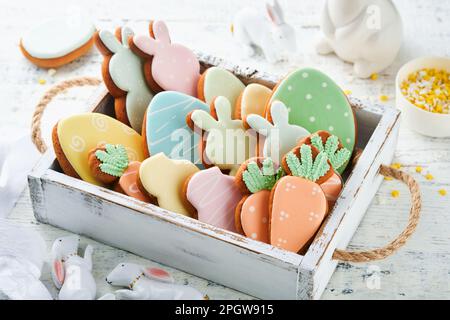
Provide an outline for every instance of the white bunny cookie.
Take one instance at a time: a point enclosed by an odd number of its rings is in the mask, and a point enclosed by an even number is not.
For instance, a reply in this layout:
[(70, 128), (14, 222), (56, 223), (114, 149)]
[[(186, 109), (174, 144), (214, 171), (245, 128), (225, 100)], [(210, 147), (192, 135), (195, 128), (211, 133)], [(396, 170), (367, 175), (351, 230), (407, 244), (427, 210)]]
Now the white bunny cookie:
[[(205, 154), (201, 159), (207, 158), (212, 164), (217, 165), (220, 169), (229, 170), (231, 175), (235, 174), (241, 163), (242, 163), (251, 156), (250, 150), (254, 150), (256, 147), (251, 145), (253, 141), (250, 136), (246, 131), (242, 120), (232, 120), (232, 108), (230, 102), (224, 97), (220, 96), (215, 99), (212, 106), (212, 115), (205, 111), (201, 110), (196, 110), (191, 113), (190, 119), (196, 127), (207, 132), (206, 145), (204, 150)], [(212, 116), (217, 114), (217, 119)]]
[(276, 101), (271, 104), (270, 110), (273, 124), (259, 115), (253, 114), (247, 116), (246, 121), (249, 126), (260, 134), (266, 137), (263, 149), (263, 156), (272, 158), (279, 163), (283, 156), (296, 146), (297, 142), (302, 138), (310, 134), (307, 130), (299, 126), (289, 124), (288, 120), (289, 110), (281, 101)]
[(258, 10), (254, 8), (247, 7), (242, 9), (236, 15), (232, 27), (233, 36), (244, 46), (244, 50), (250, 56), (255, 53), (254, 47), (259, 47), (263, 52), (266, 59), (271, 63), (284, 59), (287, 55), (292, 56), (297, 51), (296, 36), (295, 30), (285, 22), (283, 12), (277, 0), (266, 2), (265, 10)]
[(344, 61), (353, 62), (355, 75), (362, 78), (366, 78), (373, 74), (381, 71), (389, 66), (394, 60), (400, 48), (402, 39), (402, 23), (399, 13), (391, 0), (327, 0), (324, 5), (321, 22), (322, 37), (316, 47), (319, 54), (328, 54), (333, 52)]
[(102, 69), (102, 73), (105, 84), (111, 94), (115, 99), (115, 106), (116, 118), (123, 123), (130, 124), (132, 128), (141, 133), (141, 130), (144, 114), (149, 103), (153, 96), (146, 84), (143, 67), (143, 60), (138, 56), (133, 53), (128, 44), (128, 40), (133, 37), (133, 31), (127, 27), (117, 29), (115, 37), (111, 32), (104, 30), (99, 31), (95, 37), (95, 42), (97, 47), (104, 57)]

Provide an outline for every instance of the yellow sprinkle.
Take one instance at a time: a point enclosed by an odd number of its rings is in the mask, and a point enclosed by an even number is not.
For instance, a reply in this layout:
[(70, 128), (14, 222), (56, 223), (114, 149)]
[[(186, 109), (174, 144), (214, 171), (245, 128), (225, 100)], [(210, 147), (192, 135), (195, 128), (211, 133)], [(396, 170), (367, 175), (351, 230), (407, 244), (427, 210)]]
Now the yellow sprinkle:
[(385, 95), (380, 95), (379, 99), (381, 100), (379, 101), (385, 102), (389, 101), (389, 96)]
[(39, 78), (38, 83), (42, 85), (46, 84), (46, 80), (44, 79), (40, 79)]
[(421, 173), (422, 171), (422, 167), (421, 166), (417, 166), (415, 169), (415, 170), (417, 173)]
[(350, 90), (344, 90), (345, 95), (351, 95), (352, 93), (352, 91)]
[(438, 193), (442, 196), (445, 196), (447, 193), (448, 192), (444, 189), (440, 189), (439, 191), (438, 189)]
[(400, 193), (398, 190), (393, 190), (391, 193), (392, 197), (395, 198), (399, 197)]
[(432, 174), (429, 173), (425, 175), (425, 178), (428, 180), (433, 180), (434, 178)]
[(372, 80), (377, 80), (378, 79), (378, 75), (379, 74), (375, 73), (371, 75), (370, 78)]
[(395, 169), (399, 169), (403, 166), (401, 164), (396, 162), (397, 163), (392, 163), (391, 166), (391, 168)]
[(383, 178), (385, 179), (383, 180), (389, 181), (393, 180), (393, 178), (388, 176), (387, 176)]

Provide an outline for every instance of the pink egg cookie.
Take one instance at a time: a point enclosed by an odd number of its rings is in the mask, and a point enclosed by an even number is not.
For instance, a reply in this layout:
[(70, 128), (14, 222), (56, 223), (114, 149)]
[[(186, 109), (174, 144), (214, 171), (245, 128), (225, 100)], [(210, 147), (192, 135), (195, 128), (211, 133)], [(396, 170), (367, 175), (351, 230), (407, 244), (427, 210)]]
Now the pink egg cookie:
[(234, 215), (236, 207), (242, 197), (239, 189), (234, 182), (234, 178), (223, 174), (218, 167), (214, 167), (200, 171), (191, 176), (186, 182), (185, 189), (185, 199), (197, 210), (198, 220), (229, 231), (236, 232)]
[(150, 203), (153, 202), (151, 198), (145, 194), (141, 192), (138, 186), (137, 181), (139, 173), (139, 169), (141, 164), (142, 163), (137, 161), (133, 161), (129, 163), (128, 168), (124, 172), (120, 178), (115, 188), (116, 191), (120, 192), (132, 197), (141, 201)]
[[(176, 91), (187, 94), (192, 96), (196, 96), (197, 90), (197, 85), (200, 75), (200, 64), (195, 54), (188, 48), (179, 44), (171, 43), (169, 32), (166, 24), (162, 21), (155, 21), (151, 24), (150, 36), (144, 35), (137, 35), (133, 37), (131, 47), (134, 50), (139, 54), (151, 57), (149, 67), (145, 69), (145, 73), (150, 72), (151, 79), (149, 83), (150, 87), (154, 88), (154, 83), (163, 90), (170, 91)], [(148, 74), (146, 79), (149, 81)]]

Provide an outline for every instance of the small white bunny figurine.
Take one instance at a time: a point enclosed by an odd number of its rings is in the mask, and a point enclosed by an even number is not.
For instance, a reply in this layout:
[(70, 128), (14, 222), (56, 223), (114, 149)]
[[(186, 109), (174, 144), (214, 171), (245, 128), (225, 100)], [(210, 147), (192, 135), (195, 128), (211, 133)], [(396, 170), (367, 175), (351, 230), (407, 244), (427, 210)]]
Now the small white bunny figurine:
[(52, 278), (57, 288), (60, 289), (59, 296), (59, 300), (91, 300), (95, 299), (96, 293), (96, 284), (92, 274), (92, 259), (93, 247), (89, 245), (85, 248), (84, 259), (78, 255), (78, 247), (80, 238), (77, 234), (56, 239), (52, 247)]
[(387, 68), (394, 60), (401, 46), (402, 38), (402, 24), (400, 15), (391, 0), (326, 0), (320, 24), (323, 36), (316, 46), (318, 54), (327, 54), (335, 52), (338, 57), (345, 61), (354, 63), (354, 74), (361, 78), (366, 78)]
[(51, 300), (52, 297), (46, 288), (39, 279), (41, 275), (41, 271), (46, 253), (46, 246), (44, 240), (35, 232), (12, 225), (4, 220), (0, 218), (0, 292), (4, 294), (9, 298), (15, 300)]
[[(120, 263), (114, 268), (106, 278), (106, 281), (110, 284), (116, 286), (128, 287), (129, 289), (123, 289), (115, 291), (115, 299), (120, 300), (202, 300), (208, 298), (193, 288), (188, 286), (173, 284), (174, 280), (168, 272), (162, 269), (156, 268), (146, 268), (140, 265), (131, 263)], [(113, 295), (105, 295), (101, 299), (114, 299)]]
[(272, 3), (266, 2), (265, 11), (247, 7), (240, 10), (235, 16), (232, 27), (232, 32), (235, 38), (244, 46), (244, 50), (248, 56), (252, 56), (255, 52), (254, 47), (258, 47), (262, 50), (265, 57), (269, 62), (273, 63), (278, 61), (287, 59), (288, 56), (294, 56), (297, 50), (296, 33), (292, 26), (288, 25), (285, 21), (283, 12), (277, 0), (273, 0)]

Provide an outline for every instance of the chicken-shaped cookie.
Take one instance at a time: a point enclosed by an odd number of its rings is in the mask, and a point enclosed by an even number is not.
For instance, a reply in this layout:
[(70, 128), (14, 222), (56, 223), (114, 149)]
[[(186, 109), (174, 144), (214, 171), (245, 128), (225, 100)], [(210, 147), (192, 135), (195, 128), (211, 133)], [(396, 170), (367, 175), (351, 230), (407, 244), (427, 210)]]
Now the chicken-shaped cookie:
[(310, 134), (306, 129), (297, 125), (293, 125), (288, 123), (289, 111), (285, 105), (281, 101), (276, 101), (272, 103), (270, 110), (273, 124), (266, 119), (256, 114), (247, 115), (246, 122), (249, 126), (260, 134), (266, 137), (265, 140), (263, 150), (263, 156), (272, 158), (279, 163), (282, 157), (294, 147), (296, 146), (299, 140)]
[(156, 198), (159, 206), (164, 209), (184, 215), (190, 216), (190, 210), (183, 200), (182, 193), (185, 180), (190, 176), (200, 170), (194, 164), (187, 160), (176, 160), (170, 159), (161, 152), (143, 161), (139, 169), (139, 180), (142, 187), (152, 196)]
[(246, 131), (242, 120), (232, 120), (232, 108), (230, 103), (227, 98), (221, 96), (214, 99), (211, 109), (211, 114), (202, 110), (196, 110), (191, 113), (188, 120), (188, 124), (192, 122), (195, 127), (207, 132), (206, 145), (202, 157), (203, 161), (209, 162), (217, 166), (223, 170), (230, 170), (230, 175), (234, 175), (241, 164), (252, 155), (251, 150), (255, 150), (256, 144), (256, 139), (251, 139), (251, 137)]

